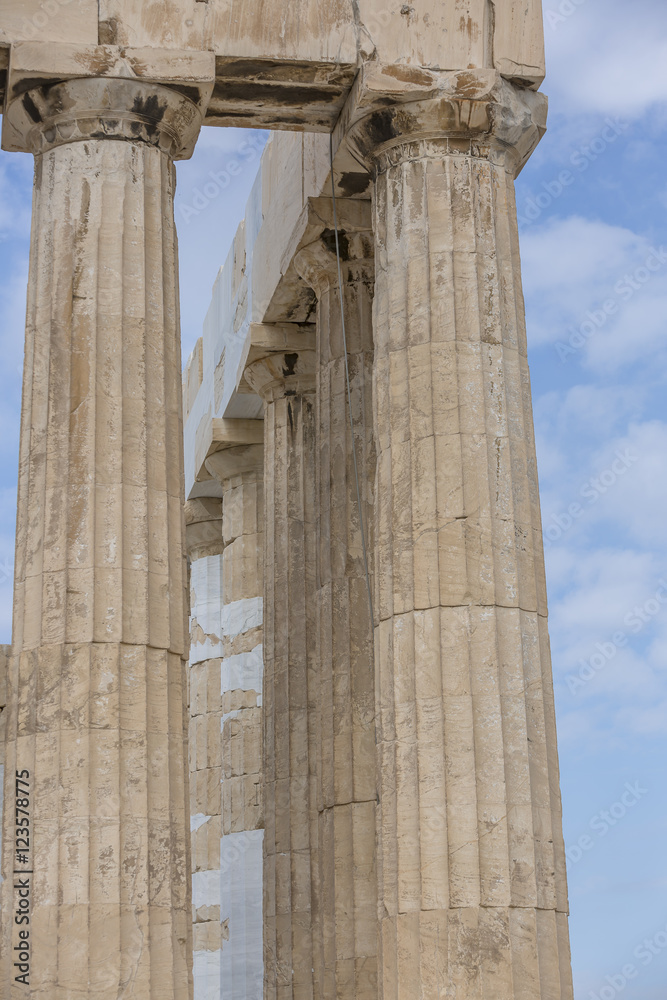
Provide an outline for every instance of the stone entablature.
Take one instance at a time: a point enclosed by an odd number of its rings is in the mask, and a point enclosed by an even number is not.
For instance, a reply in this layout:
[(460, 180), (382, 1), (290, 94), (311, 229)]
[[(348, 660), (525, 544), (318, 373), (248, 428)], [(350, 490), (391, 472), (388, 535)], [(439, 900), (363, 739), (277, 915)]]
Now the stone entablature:
[(101, 66), (120, 76), (146, 73), (146, 66), (162, 59), (170, 61), (175, 53), (209, 52), (215, 56), (215, 88), (206, 113), (209, 124), (329, 131), (336, 122), (361, 64), (371, 61), (388, 66), (393, 77), (408, 84), (420, 84), (424, 70), (493, 69), (524, 87), (538, 87), (545, 76), (541, 5), (532, 0), (472, 0), (434, 5), (428, 0), (390, 6), (379, 0), (361, 0), (353, 4), (324, 4), (319, 0), (282, 0), (255, 5), (238, 0), (172, 0), (168, 5), (152, 0), (6, 0), (0, 22), (0, 70), (9, 68), (8, 95), (12, 100), (24, 72), (41, 72), (43, 80), (102, 75)]

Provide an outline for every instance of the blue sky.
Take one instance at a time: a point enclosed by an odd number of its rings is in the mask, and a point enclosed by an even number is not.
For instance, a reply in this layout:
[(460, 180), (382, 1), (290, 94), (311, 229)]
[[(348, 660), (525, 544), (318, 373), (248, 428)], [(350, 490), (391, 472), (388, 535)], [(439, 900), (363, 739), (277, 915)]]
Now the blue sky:
[[(517, 187), (547, 563), (571, 905), (571, 929), (576, 1000), (666, 1000), (667, 977), (667, 403), (667, 4), (656, 0), (544, 0), (549, 75), (543, 89), (551, 99), (550, 130), (519, 179)], [(179, 165), (178, 223), (181, 252), (181, 296), (184, 358), (199, 335), (216, 272), (225, 257), (255, 175), (258, 157), (248, 142), (261, 144), (262, 134), (207, 129), (192, 161)], [(0, 290), (2, 365), (0, 372), (0, 641), (9, 642), (20, 392), (32, 174), (30, 157), (1, 153), (0, 158)], [(201, 197), (211, 171), (229, 174), (226, 190), (203, 204)]]

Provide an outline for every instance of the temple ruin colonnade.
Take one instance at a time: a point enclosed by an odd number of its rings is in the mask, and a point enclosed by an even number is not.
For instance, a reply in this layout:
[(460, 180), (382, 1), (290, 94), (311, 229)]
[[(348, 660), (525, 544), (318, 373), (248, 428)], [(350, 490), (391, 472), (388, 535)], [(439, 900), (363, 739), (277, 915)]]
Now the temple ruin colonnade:
[[(545, 132), (544, 58), (540, 0), (412, 0), (411, 4), (214, 0), (26, 0), (0, 4), (0, 83), (4, 92), (2, 148), (34, 155), (35, 171), (21, 432), (13, 642), (7, 652), (0, 953), (0, 999), (15, 1000), (572, 1000), (567, 896), (541, 525), (513, 181)], [(272, 129), (243, 221), (216, 281), (203, 335), (181, 372), (174, 162), (192, 156), (202, 126)]]

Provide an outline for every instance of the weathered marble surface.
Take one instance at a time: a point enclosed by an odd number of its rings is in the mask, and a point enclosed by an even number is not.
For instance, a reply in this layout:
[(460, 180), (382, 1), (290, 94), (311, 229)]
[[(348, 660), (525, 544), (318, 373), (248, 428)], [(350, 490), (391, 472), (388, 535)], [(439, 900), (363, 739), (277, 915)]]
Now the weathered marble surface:
[[(183, 508), (181, 381), (177, 255), (173, 210), (175, 169), (170, 155), (195, 136), (202, 117), (195, 103), (167, 89), (125, 82), (87, 80), (31, 94), (33, 114), (24, 119), (25, 104), (8, 112), (11, 133), (37, 152), (36, 161), (20, 456), (13, 651), (9, 674), (3, 851), (1, 996), (27, 995), (11, 971), (17, 928), (3, 916), (14, 910), (14, 773), (26, 770), (30, 776), (30, 937), (31, 946), (30, 996), (118, 998), (157, 994), (188, 1000), (191, 987), (190, 868), (186, 766), (187, 714), (184, 661), (187, 648)], [(82, 132), (109, 135), (77, 141)], [(43, 127), (36, 120), (35, 108), (43, 111)]]

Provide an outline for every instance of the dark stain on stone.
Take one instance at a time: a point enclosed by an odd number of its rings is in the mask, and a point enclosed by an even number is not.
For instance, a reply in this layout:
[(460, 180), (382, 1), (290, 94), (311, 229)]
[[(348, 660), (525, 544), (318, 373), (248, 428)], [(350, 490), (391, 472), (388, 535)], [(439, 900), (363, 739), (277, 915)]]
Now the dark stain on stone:
[(213, 108), (210, 103), (206, 113), (206, 118), (213, 118), (224, 117), (244, 119), (252, 117), (252, 112), (248, 111), (248, 110), (236, 111), (228, 109), (223, 105)]
[(169, 89), (178, 92), (196, 104), (198, 104), (200, 100), (200, 94), (197, 88), (193, 86), (170, 84)]
[(289, 131), (314, 132), (320, 131), (328, 134), (335, 123), (335, 114), (330, 117), (310, 117), (308, 123), (308, 128), (304, 127), (303, 119), (298, 108), (294, 108), (294, 113), (290, 116), (270, 115), (265, 112), (262, 118), (261, 123), (254, 127)]
[(399, 81), (420, 86), (433, 86), (433, 75), (418, 68), (418, 67), (397, 65), (385, 67), (383, 71), (384, 75), (392, 77)]
[[(287, 406), (288, 416), (290, 424), (290, 434), (293, 435), (294, 431), (294, 423), (293, 419), (292, 406), (291, 402), (288, 402)], [(294, 395), (293, 391), (287, 391), (285, 396)]]
[[(325, 229), (322, 233), (320, 239), (327, 250), (334, 255), (336, 255), (336, 232), (332, 229)], [(339, 231), (338, 238), (338, 248), (341, 261), (347, 261), (350, 259), (349, 250), (349, 240), (346, 233)]]
[(163, 119), (166, 109), (166, 104), (161, 106), (158, 95), (152, 95), (145, 99), (140, 96), (135, 97), (132, 111), (149, 119), (148, 123), (138, 122), (131, 123), (131, 130), (134, 135), (138, 135), (144, 130), (150, 138), (157, 136), (158, 132), (157, 124)]
[(475, 72), (468, 73), (464, 72), (457, 74), (457, 88), (460, 94), (465, 97), (473, 97), (477, 93), (479, 86), (479, 79)]
[(27, 91), (29, 91), (42, 87), (46, 93), (54, 84), (53, 79), (45, 78), (33, 78), (27, 78), (14, 85), (12, 89), (11, 95), (14, 99)]
[(295, 374), (295, 368), (298, 361), (298, 353), (287, 353), (284, 355), (283, 376), (287, 377), (291, 376)]
[(479, 32), (477, 23), (469, 16), (462, 14), (459, 20), (459, 29), (462, 34), (467, 34), (468, 38), (473, 41), (477, 39)]
[(157, 122), (161, 121), (164, 116), (166, 109), (166, 104), (161, 106), (157, 95), (150, 95), (147, 99), (143, 99), (140, 95), (135, 98), (132, 110), (137, 113), (153, 119)]
[(311, 114), (306, 128), (300, 108), (295, 105), (292, 113), (274, 114), (270, 102), (259, 102), (255, 107), (245, 106), (245, 102), (240, 101), (236, 108), (229, 107), (219, 96), (218, 102), (210, 102), (205, 115), (207, 123), (214, 121), (216, 125), (230, 121), (238, 121), (248, 123), (249, 127), (261, 129), (282, 129), (292, 131), (320, 131), (328, 133), (335, 122), (337, 106), (332, 105), (332, 114), (328, 116)]
[(88, 180), (84, 178), (82, 185), (82, 191), (81, 208), (79, 222), (75, 229), (74, 240), (74, 251), (75, 261), (72, 279), (72, 290), (73, 298), (83, 298), (79, 293), (81, 283), (85, 270), (86, 243), (89, 227), (89, 218), (91, 198), (91, 189)]
[(375, 145), (379, 145), (390, 141), (398, 135), (395, 125), (395, 109), (391, 108), (387, 108), (371, 115), (367, 121), (366, 130), (370, 140)]
[(334, 86), (348, 86), (354, 76), (354, 67), (301, 62), (278, 61), (269, 59), (254, 60), (250, 59), (229, 59), (218, 57), (216, 61), (216, 76), (220, 82), (234, 78), (245, 81), (261, 81), (290, 84), (324, 83)]
[(25, 93), (23, 97), (23, 105), (27, 113), (33, 122), (38, 123), (42, 122), (41, 115), (32, 98), (29, 93)]
[(342, 173), (338, 179), (338, 186), (345, 198), (364, 193), (370, 184), (371, 178), (369, 174), (365, 173), (350, 172)]
[(530, 80), (523, 78), (513, 77), (511, 78), (506, 78), (509, 83), (518, 88), (525, 91), (529, 91), (533, 89)]
[(317, 305), (317, 297), (314, 291), (311, 288), (312, 297), (307, 307), (307, 311), (305, 316), (302, 322), (309, 322), (312, 316), (316, 315)]
[(113, 45), (117, 44), (118, 36), (118, 22), (116, 18), (111, 18), (99, 22), (98, 29), (98, 44), (103, 45)]
[(77, 61), (81, 66), (86, 76), (105, 75), (111, 70), (114, 64), (114, 54), (105, 50), (103, 47), (99, 47), (87, 53), (81, 54), (77, 57)]
[(283, 85), (246, 81), (226, 81), (217, 81), (212, 96), (212, 101), (219, 100), (225, 103), (241, 102), (245, 104), (259, 103), (271, 106), (290, 105), (295, 107), (313, 104), (332, 104), (340, 101), (340, 89), (323, 86)]
[(281, 317), (281, 321), (302, 323), (308, 322), (311, 316), (316, 312), (317, 306), (317, 298), (314, 290), (309, 287), (300, 278), (298, 299), (292, 304), (285, 308), (284, 313)]

